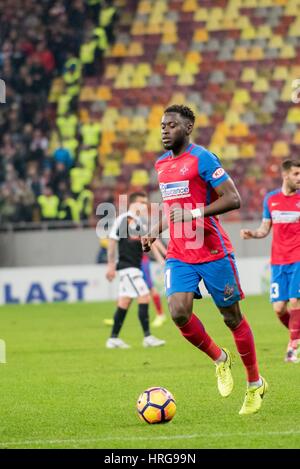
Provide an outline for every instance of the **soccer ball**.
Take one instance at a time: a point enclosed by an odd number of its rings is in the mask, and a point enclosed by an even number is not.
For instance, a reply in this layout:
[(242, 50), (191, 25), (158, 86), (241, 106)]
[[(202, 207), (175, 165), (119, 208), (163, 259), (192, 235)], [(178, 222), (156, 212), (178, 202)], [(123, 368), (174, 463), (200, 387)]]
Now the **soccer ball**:
[(167, 389), (160, 387), (151, 387), (144, 391), (139, 397), (137, 401), (137, 409), (140, 419), (150, 424), (159, 423), (164, 423), (170, 421), (174, 416), (176, 412), (176, 405), (175, 400), (173, 396)]

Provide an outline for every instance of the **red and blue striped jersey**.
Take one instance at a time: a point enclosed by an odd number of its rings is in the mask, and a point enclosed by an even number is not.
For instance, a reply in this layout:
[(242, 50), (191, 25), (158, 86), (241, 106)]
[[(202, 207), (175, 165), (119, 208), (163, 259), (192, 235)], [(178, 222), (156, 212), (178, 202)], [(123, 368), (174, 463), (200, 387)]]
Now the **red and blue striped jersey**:
[[(190, 223), (171, 223), (169, 217), (170, 207), (175, 204), (187, 209), (193, 209), (198, 208), (198, 204), (208, 205), (219, 197), (214, 188), (228, 179), (228, 175), (223, 168), (217, 156), (213, 154), (203, 147), (191, 143), (184, 153), (176, 157), (170, 151), (161, 156), (157, 161), (155, 165), (158, 176), (159, 184), (164, 204), (165, 213), (169, 223), (170, 239), (166, 258), (174, 258), (187, 263), (202, 263), (217, 260), (232, 252), (233, 248), (227, 234), (222, 227), (217, 216), (199, 218)], [(200, 237), (195, 234), (196, 228), (198, 233), (203, 233)], [(189, 225), (191, 230), (185, 229), (184, 225)]]

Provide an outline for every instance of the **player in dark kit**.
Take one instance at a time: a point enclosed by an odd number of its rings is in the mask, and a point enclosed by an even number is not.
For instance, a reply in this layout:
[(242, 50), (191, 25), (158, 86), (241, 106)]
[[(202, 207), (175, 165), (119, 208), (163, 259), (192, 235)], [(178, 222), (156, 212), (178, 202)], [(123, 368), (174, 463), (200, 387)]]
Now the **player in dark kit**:
[(254, 340), (250, 326), (240, 310), (239, 302), (244, 296), (241, 289), (231, 243), (226, 233), (221, 226), (216, 215), (239, 208), (240, 198), (236, 188), (216, 156), (201, 146), (189, 143), (195, 120), (193, 112), (187, 106), (173, 105), (166, 109), (161, 122), (162, 142), (167, 152), (158, 159), (155, 165), (163, 200), (166, 219), (161, 221), (142, 241), (144, 250), (149, 250), (157, 235), (164, 230), (166, 222), (169, 226), (170, 236), (165, 267), (165, 285), (169, 308), (173, 320), (186, 339), (209, 356), (215, 362), (219, 393), (224, 397), (230, 396), (233, 388), (233, 380), (231, 372), (232, 358), (229, 351), (219, 347), (207, 333), (198, 317), (193, 312), (193, 297), (201, 298), (198, 284), (203, 279), (206, 287), (232, 333), (239, 353), (246, 370), (248, 383), (244, 402), (239, 413), (243, 415), (255, 413), (260, 409), (264, 395), (267, 390), (267, 382), (259, 375)]
[[(129, 195), (129, 208), (128, 212), (121, 214), (116, 220), (109, 235), (108, 254), (108, 264), (106, 276), (110, 282), (114, 279), (118, 270), (120, 278), (118, 301), (117, 308), (114, 317), (114, 323), (112, 329), (111, 336), (106, 343), (106, 347), (110, 349), (117, 348), (125, 349), (130, 347), (123, 340), (118, 337), (127, 313), (133, 299), (137, 297), (138, 305), (138, 313), (144, 336), (143, 343), (144, 347), (157, 347), (165, 344), (165, 341), (155, 337), (150, 333), (149, 318), (149, 302), (150, 300), (149, 289), (145, 282), (141, 269), (141, 265), (143, 253), (140, 237), (143, 232), (143, 220), (139, 214), (143, 214), (144, 209), (147, 213), (147, 195), (141, 192), (137, 192)], [(116, 249), (118, 243), (119, 255), (117, 265), (116, 264)]]
[(283, 182), (281, 188), (268, 193), (264, 198), (263, 209), (263, 219), (260, 227), (256, 230), (242, 229), (241, 234), (242, 239), (260, 239), (266, 237), (273, 227), (273, 234), (271, 260), (271, 280), (270, 297), (274, 310), (282, 324), (289, 329), (290, 338), (285, 359), (285, 362), (300, 363), (299, 351), (300, 341), (300, 159), (288, 159), (282, 162), (282, 172)]

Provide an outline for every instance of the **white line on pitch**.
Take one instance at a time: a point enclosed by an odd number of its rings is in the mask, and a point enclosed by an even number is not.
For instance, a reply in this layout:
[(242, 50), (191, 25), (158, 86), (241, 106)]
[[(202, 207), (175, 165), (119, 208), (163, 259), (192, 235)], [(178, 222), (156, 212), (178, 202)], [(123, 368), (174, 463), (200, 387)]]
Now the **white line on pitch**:
[(0, 442), (0, 446), (24, 446), (33, 445), (58, 444), (70, 444), (91, 443), (116, 440), (119, 441), (148, 441), (172, 440), (204, 438), (208, 439), (211, 438), (241, 436), (270, 436), (291, 435), (300, 434), (300, 430), (289, 430), (287, 431), (256, 432), (240, 433), (242, 432), (230, 433), (214, 433), (202, 435), (198, 434), (182, 435), (173, 435), (146, 437), (134, 437), (110, 436), (94, 438), (65, 439), (41, 440), (32, 440), (14, 441)]

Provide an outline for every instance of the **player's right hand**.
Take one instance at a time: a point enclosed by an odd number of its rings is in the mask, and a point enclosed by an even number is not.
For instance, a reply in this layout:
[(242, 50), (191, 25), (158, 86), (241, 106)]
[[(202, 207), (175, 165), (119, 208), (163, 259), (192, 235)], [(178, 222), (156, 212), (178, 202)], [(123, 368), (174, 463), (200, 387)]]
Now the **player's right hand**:
[(110, 282), (115, 278), (116, 274), (116, 270), (114, 265), (112, 266), (109, 265), (107, 269), (106, 276), (107, 280)]
[(240, 237), (243, 239), (248, 240), (246, 239), (251, 239), (253, 238), (253, 234), (252, 230), (248, 229), (241, 229), (240, 232)]
[(151, 246), (154, 242), (157, 239), (148, 236), (145, 236), (141, 237), (141, 240), (143, 252), (149, 252), (151, 250)]

